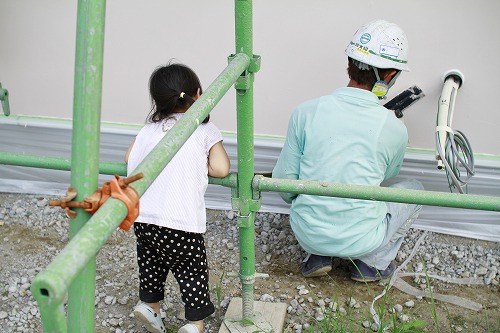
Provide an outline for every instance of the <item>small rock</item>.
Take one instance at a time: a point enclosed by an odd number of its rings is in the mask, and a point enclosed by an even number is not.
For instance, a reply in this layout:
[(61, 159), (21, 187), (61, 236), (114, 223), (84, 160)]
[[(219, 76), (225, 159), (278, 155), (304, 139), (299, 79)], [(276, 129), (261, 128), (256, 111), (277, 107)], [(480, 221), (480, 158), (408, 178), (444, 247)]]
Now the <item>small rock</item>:
[(230, 220), (234, 219), (235, 215), (235, 212), (231, 210), (230, 210), (228, 211), (227, 211), (226, 215), (229, 220)]
[(112, 296), (106, 296), (104, 301), (106, 305), (111, 305), (116, 303), (116, 298)]
[(122, 305), (126, 305), (128, 303), (129, 299), (128, 295), (123, 297), (118, 300), (118, 303)]
[(400, 321), (404, 323), (408, 322), (409, 321), (409, 317), (406, 315), (403, 314), (399, 316)]
[(109, 320), (109, 324), (114, 327), (119, 326), (119, 320), (115, 318), (113, 318)]
[(299, 295), (304, 295), (309, 294), (309, 290), (305, 289), (300, 289), (299, 291)]
[(407, 308), (411, 308), (414, 307), (415, 304), (413, 300), (408, 300), (410, 301), (405, 302), (405, 304), (404, 304)]
[(476, 269), (476, 272), (475, 272), (478, 276), (482, 276), (486, 275), (488, 271), (486, 267), (478, 267), (480, 268)]

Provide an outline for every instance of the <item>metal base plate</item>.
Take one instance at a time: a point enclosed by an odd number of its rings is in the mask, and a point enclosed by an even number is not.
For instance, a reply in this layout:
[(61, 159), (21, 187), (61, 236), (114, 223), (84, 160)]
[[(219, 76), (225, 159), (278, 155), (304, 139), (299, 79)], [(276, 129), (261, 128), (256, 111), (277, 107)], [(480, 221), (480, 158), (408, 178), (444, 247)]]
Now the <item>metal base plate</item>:
[(284, 303), (276, 303), (256, 301), (254, 303), (254, 314), (250, 320), (242, 320), (242, 298), (233, 298), (230, 303), (226, 313), (224, 321), (218, 333), (251, 333), (255, 332), (276, 333), (283, 332), (286, 314), (287, 305)]

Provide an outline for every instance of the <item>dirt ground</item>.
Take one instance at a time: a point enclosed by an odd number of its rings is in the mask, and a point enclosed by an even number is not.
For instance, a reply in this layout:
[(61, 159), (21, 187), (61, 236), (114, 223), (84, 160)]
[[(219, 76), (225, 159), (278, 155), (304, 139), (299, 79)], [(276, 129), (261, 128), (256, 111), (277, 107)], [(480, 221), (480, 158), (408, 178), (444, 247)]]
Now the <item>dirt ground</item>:
[[(257, 247), (256, 254), (257, 271), (269, 274), (268, 278), (256, 278), (254, 295), (256, 300), (270, 294), (274, 301), (289, 304), (294, 299), (303, 304), (304, 313), (287, 315), (286, 332), (297, 332), (293, 325), (309, 321), (313, 323), (318, 300), (336, 302), (347, 310), (352, 332), (372, 332), (370, 328), (363, 327), (362, 321), (372, 322), (369, 310), (372, 299), (383, 291), (384, 286), (376, 283), (364, 284), (350, 280), (347, 265), (340, 260), (328, 276), (306, 279), (300, 275), (299, 263), (289, 261), (286, 256), (262, 253)], [(463, 286), (434, 281), (430, 281), (435, 293), (459, 296), (484, 305), (481, 311), (473, 311), (451, 304), (424, 298), (420, 299), (391, 288), (386, 297), (376, 303), (376, 309), (392, 309), (395, 304), (404, 305), (401, 314), (407, 315), (409, 321), (423, 320), (426, 324), (422, 332), (500, 332), (500, 292), (498, 284), (486, 286)], [(147, 332), (137, 325), (129, 315), (137, 300), (137, 270), (135, 260), (135, 241), (132, 232), (117, 230), (97, 256), (96, 325), (96, 332)], [(67, 235), (59, 233), (56, 228), (31, 228), (23, 224), (0, 221), (0, 251), (1, 255), (0, 292), (0, 310), (11, 314), (12, 305), (19, 303), (17, 311), (22, 312), (24, 307), (37, 307), (29, 292), (20, 292), (14, 297), (9, 294), (8, 287), (14, 279), (20, 280), (24, 277), (30, 281), (39, 271), (44, 269), (67, 243)], [(213, 301), (222, 307), (220, 314), (223, 315), (231, 297), (242, 297), (239, 279), (227, 277), (228, 272), (238, 271), (238, 245), (234, 238), (222, 239), (209, 231), (206, 236), (208, 252)], [(173, 302), (166, 310), (165, 324), (171, 332), (182, 323), (176, 316), (182, 308), (181, 304)], [(42, 332), (39, 312), (29, 319), (24, 332)], [(221, 324), (218, 311), (207, 322), (206, 332), (217, 332)], [(10, 332), (13, 328), (7, 319), (0, 319), (0, 332)], [(209, 219), (224, 221), (226, 215), (219, 211), (209, 211)], [(170, 275), (168, 287), (172, 299), (176, 298), (177, 290), (173, 279)], [(472, 240), (440, 235), (444, 241), (468, 243)], [(485, 247), (498, 247), (494, 243), (474, 241)], [(393, 311), (383, 311), (385, 321), (391, 318)], [(299, 295), (299, 285), (310, 291), (305, 295)], [(353, 297), (358, 305), (351, 307), (345, 303)], [(109, 295), (115, 300), (108, 304), (103, 299)], [(412, 278), (404, 278), (410, 284), (415, 285)], [(412, 306), (404, 306), (409, 300), (414, 301)], [(110, 318), (117, 318), (116, 326)], [(217, 289), (220, 293), (220, 303), (217, 297)], [(217, 227), (226, 228), (223, 223)], [(228, 246), (228, 241), (235, 243)]]

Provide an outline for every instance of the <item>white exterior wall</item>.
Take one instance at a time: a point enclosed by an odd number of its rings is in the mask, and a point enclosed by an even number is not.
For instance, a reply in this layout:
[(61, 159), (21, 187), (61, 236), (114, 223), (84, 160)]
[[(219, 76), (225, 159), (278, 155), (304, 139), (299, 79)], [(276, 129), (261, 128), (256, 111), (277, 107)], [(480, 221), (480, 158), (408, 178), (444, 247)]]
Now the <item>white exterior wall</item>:
[[(465, 82), (457, 96), (453, 128), (463, 131), (471, 142), (474, 153), (500, 155), (500, 114), (496, 81), (500, 76), (500, 67), (496, 59), (500, 51), (500, 1), (478, 0), (403, 1), (399, 0), (374, 1), (370, 0), (346, 1), (318, 0), (312, 1), (254, 0), (253, 4), (254, 26), (254, 53), (262, 56), (262, 66), (255, 79), (255, 134), (285, 136), (289, 114), (298, 103), (328, 93), (347, 83), (345, 47), (358, 27), (369, 20), (380, 18), (397, 23), (404, 29), (409, 39), (411, 72), (402, 74), (388, 98), (416, 83), (427, 95), (405, 111), (404, 120), (409, 129), (410, 147), (433, 149), (435, 144), (434, 131), (438, 100), (442, 86), (442, 76), (447, 70), (457, 68), (465, 74)], [(102, 121), (140, 124), (144, 122), (150, 108), (147, 92), (147, 80), (155, 67), (173, 58), (193, 68), (198, 73), (205, 89), (227, 65), (227, 56), (234, 52), (234, 1), (218, 1), (195, 0), (177, 1), (155, 0), (139, 1), (121, 0), (107, 2), (102, 111)], [(0, 81), (10, 94), (11, 114), (72, 118), (77, 1), (0, 0)], [(212, 113), (212, 118), (223, 131), (236, 131), (235, 92), (231, 89)]]

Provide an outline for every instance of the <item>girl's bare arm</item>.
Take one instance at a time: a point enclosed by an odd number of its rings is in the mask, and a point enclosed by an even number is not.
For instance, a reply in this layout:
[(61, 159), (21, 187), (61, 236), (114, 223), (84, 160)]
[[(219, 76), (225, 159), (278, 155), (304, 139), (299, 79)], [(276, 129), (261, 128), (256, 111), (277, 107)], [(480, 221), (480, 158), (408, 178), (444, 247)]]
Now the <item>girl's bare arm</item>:
[(134, 145), (135, 141), (135, 138), (134, 140), (130, 145), (125, 155), (124, 159), (126, 164), (128, 164), (128, 159), (131, 151)]
[(230, 161), (226, 151), (221, 141), (213, 145), (209, 152), (208, 161), (208, 175), (213, 177), (222, 178), (229, 174), (230, 165)]

